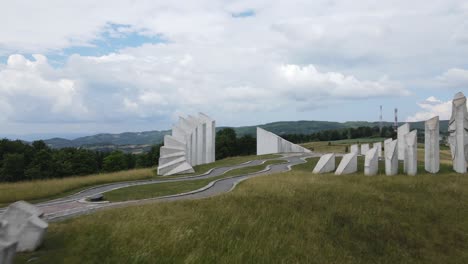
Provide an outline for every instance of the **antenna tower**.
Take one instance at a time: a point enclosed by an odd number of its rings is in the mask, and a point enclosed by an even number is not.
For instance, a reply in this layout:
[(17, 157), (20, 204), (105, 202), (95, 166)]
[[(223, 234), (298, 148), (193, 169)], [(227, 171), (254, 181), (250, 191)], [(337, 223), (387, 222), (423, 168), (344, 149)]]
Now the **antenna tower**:
[(395, 117), (394, 126), (394, 130), (397, 131), (398, 127), (398, 116), (397, 118), (398, 114), (398, 110), (399, 109), (395, 108), (394, 113)]
[(379, 129), (380, 133), (382, 133), (383, 123), (382, 109), (382, 105), (380, 105), (380, 117), (379, 122), (380, 120), (379, 125)]

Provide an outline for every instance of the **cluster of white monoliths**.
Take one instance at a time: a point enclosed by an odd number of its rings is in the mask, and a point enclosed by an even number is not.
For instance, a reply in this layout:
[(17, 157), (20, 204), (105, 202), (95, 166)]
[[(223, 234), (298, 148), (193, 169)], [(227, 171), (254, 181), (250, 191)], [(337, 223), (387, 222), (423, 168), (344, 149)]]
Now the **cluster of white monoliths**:
[[(410, 131), (410, 125), (407, 123), (397, 128), (397, 140), (389, 139), (385, 139), (384, 145), (385, 175), (394, 175), (398, 174), (399, 160), (403, 161), (403, 172), (413, 176), (417, 174), (417, 130)], [(468, 164), (468, 114), (466, 102), (466, 97), (460, 92), (455, 95), (452, 104), (452, 114), (448, 127), (449, 136), (448, 140), (451, 151), (454, 171), (461, 173), (466, 173)], [(358, 144), (351, 145), (350, 153), (344, 155), (335, 173), (337, 175), (353, 173), (357, 171), (357, 154), (365, 155), (364, 174), (369, 176), (377, 174), (378, 170), (378, 161), (382, 154), (382, 142), (376, 142), (371, 149), (369, 144), (362, 144), (360, 149)], [(440, 167), (439, 146), (439, 117), (435, 116), (425, 122), (425, 170), (430, 173), (437, 173)], [(324, 173), (334, 171), (335, 155), (327, 154), (322, 156), (313, 171), (315, 173)]]
[(10, 205), (0, 217), (0, 264), (8, 264), (13, 263), (13, 259), (17, 252), (34, 251), (41, 245), (48, 227), (48, 223), (41, 219), (43, 213), (39, 208), (23, 201), (19, 201)]
[(166, 176), (176, 174), (194, 172), (193, 166), (214, 162), (215, 160), (215, 121), (203, 113), (199, 113), (197, 117), (189, 115), (187, 118), (179, 117), (179, 121), (172, 129), (172, 135), (166, 135), (164, 138), (164, 145), (160, 149), (160, 154), (158, 170), (158, 175), (162, 175)]
[(257, 155), (271, 154), (278, 153), (307, 153), (312, 151), (307, 149), (296, 144), (294, 144), (286, 140), (271, 132), (265, 130), (261, 128), (257, 127)]

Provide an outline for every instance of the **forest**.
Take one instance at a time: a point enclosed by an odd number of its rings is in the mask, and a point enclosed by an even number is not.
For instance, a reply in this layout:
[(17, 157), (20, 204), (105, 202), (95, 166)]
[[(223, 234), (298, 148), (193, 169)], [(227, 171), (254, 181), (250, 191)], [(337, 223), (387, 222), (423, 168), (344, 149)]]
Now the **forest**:
[[(36, 141), (29, 143), (18, 140), (14, 141), (3, 138), (0, 142), (0, 182), (15, 182), (20, 181), (53, 178), (61, 178), (70, 176), (85, 175), (104, 172), (109, 172), (132, 169), (157, 166), (161, 144), (152, 146), (149, 152), (138, 154), (124, 153), (120, 151), (106, 152), (99, 152), (81, 148), (69, 148), (53, 149), (42, 141)], [(306, 135), (302, 134), (292, 134), (280, 135), (284, 138), (294, 143), (301, 143), (315, 141), (326, 141), (367, 137), (395, 137), (395, 132), (392, 127), (383, 127), (381, 133), (378, 127), (361, 127), (344, 129), (323, 131)], [(237, 136), (235, 130), (231, 128), (224, 128), (216, 133), (216, 160), (233, 156), (252, 155), (256, 153), (256, 140), (252, 135)]]

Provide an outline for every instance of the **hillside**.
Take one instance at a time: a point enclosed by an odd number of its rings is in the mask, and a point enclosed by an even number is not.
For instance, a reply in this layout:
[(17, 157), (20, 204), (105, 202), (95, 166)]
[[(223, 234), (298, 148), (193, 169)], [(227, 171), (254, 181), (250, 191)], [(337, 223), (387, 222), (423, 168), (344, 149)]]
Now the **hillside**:
[[(150, 145), (162, 143), (164, 135), (170, 134), (170, 130), (162, 131), (132, 132), (127, 132), (119, 134), (100, 134), (78, 138), (71, 140), (60, 138), (53, 138), (44, 141), (53, 148), (76, 147), (84, 147), (99, 150), (98, 146), (105, 146), (109, 149), (122, 149), (118, 146), (127, 145)], [(279, 135), (288, 134), (309, 134), (320, 131), (365, 126), (378, 126), (379, 122), (355, 121), (351, 121), (342, 123), (338, 122), (318, 121), (282, 121), (258, 125), (260, 127)], [(234, 128), (238, 136), (241, 136), (249, 134), (255, 136), (257, 126), (243, 126)], [(414, 122), (410, 124), (412, 129), (424, 130), (424, 122)], [(440, 122), (440, 128), (441, 132), (447, 131), (448, 121), (445, 120)], [(392, 126), (391, 122), (384, 122), (384, 126)], [(222, 129), (226, 127), (218, 127), (217, 130)]]

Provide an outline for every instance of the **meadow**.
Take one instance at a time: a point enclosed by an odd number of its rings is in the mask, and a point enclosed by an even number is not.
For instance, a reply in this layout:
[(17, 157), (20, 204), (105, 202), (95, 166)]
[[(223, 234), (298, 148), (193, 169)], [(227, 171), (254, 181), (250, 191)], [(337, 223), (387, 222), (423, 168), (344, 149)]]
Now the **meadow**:
[(424, 173), (423, 162), (424, 156), (419, 155), (418, 176), (402, 175), (384, 176), (382, 162), (377, 176), (368, 177), (363, 175), (363, 157), (358, 159), (358, 173), (339, 176), (332, 174), (317, 175), (310, 173), (319, 158), (309, 158), (306, 163), (294, 166), (292, 171), (253, 178), (240, 183), (234, 191), (219, 196), (198, 200), (190, 200), (165, 203), (155, 203), (110, 209), (56, 223), (51, 223), (44, 243), (37, 252), (17, 255), (16, 263), (26, 263), (29, 259), (36, 263), (393, 263), (468, 263), (468, 175), (453, 173), (446, 150), (442, 150), (441, 172), (437, 175)]
[[(107, 173), (96, 174), (85, 176), (68, 177), (59, 179), (58, 178), (41, 180), (17, 182), (13, 183), (0, 183), (0, 207), (6, 206), (10, 203), (20, 200), (32, 202), (39, 202), (45, 200), (62, 197), (96, 185), (126, 181), (153, 179), (161, 177), (157, 176), (154, 168), (146, 168), (144, 169), (139, 169)], [(223, 159), (209, 164), (199, 165), (194, 167), (195, 173), (182, 176), (190, 176), (204, 173), (215, 167), (231, 166), (243, 163), (251, 160), (260, 159), (278, 158), (278, 155), (271, 155), (253, 156), (242, 156)]]

